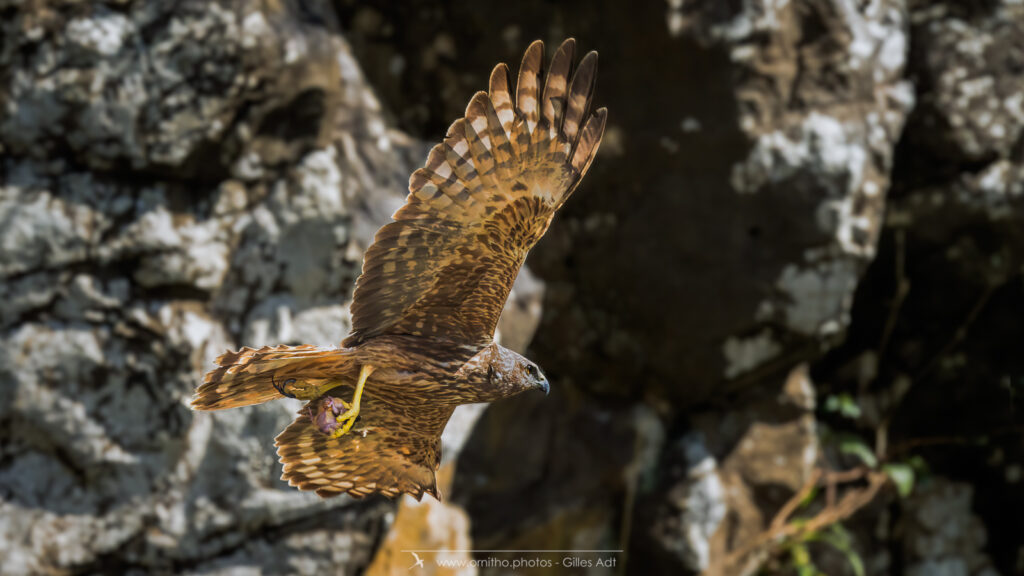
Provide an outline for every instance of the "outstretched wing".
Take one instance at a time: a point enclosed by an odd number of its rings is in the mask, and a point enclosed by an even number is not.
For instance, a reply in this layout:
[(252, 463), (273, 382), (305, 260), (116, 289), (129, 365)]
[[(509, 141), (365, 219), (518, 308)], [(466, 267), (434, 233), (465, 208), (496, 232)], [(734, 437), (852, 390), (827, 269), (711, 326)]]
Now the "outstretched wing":
[(605, 127), (606, 109), (589, 112), (596, 76), (597, 52), (588, 53), (573, 74), (574, 41), (570, 38), (559, 47), (542, 87), (543, 43), (533, 42), (523, 58), (514, 99), (510, 91), (510, 72), (502, 63), (491, 73), (489, 93), (479, 92), (472, 98), (465, 115), (450, 127), (446, 139), (431, 150), (425, 167), (413, 173), (406, 204), (393, 216), (395, 221), (381, 228), (366, 254), (351, 306), (353, 328), (343, 345), (352, 346), (384, 333), (443, 337), (455, 342), (483, 345), (491, 341), (500, 313), (527, 253), (545, 232), (554, 214), (579, 183), (597, 151)]
[(309, 417), (319, 401), (310, 402), (276, 439), (277, 452), (283, 465), (282, 479), (301, 490), (315, 490), (322, 498), (346, 493), (355, 497), (363, 497), (378, 492), (392, 498), (406, 492), (420, 499), (425, 492), (438, 498), (435, 475), (441, 457), (440, 435), (453, 410), (451, 406), (399, 406), (364, 396), (359, 420), (353, 429), (339, 438), (332, 438), (320, 430)]

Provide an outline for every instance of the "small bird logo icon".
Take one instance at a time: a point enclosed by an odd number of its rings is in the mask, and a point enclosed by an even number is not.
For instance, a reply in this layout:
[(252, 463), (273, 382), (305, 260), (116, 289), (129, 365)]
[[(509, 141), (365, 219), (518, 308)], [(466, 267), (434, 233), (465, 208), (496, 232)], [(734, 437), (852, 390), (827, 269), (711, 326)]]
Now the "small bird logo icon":
[(415, 563), (411, 566), (410, 566), (408, 570), (411, 571), (412, 569), (417, 567), (424, 568), (424, 563), (422, 559), (414, 552), (410, 552), (415, 558)]

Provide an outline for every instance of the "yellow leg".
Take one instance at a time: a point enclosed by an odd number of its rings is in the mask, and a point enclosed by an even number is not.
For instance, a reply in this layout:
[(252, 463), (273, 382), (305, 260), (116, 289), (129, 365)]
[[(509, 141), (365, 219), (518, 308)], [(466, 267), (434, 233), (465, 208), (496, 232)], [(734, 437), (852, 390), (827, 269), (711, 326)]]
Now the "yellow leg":
[(336, 417), (337, 422), (343, 425), (332, 433), (332, 437), (337, 438), (347, 433), (353, 426), (359, 414), (361, 398), (365, 383), (368, 378), (374, 371), (375, 367), (371, 365), (362, 365), (359, 377), (351, 405), (347, 403), (342, 402), (347, 408), (346, 412), (341, 414)]
[[(336, 388), (344, 383), (344, 381), (338, 380), (336, 381), (331, 381), (325, 384), (316, 387), (316, 391), (313, 396), (313, 399), (318, 398), (326, 393), (332, 389)], [(343, 404), (347, 404), (347, 402), (342, 401)]]

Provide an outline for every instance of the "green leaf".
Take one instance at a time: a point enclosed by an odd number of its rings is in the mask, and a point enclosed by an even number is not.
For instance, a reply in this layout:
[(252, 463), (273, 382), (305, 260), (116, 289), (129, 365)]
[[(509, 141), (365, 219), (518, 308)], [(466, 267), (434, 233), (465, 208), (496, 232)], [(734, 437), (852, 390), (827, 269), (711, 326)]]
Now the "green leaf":
[(870, 448), (858, 437), (850, 435), (846, 435), (839, 438), (839, 452), (855, 456), (861, 460), (864, 464), (870, 468), (875, 468), (878, 463), (876, 456)]
[(865, 572), (863, 561), (856, 550), (852, 548), (853, 539), (847, 530), (842, 526), (838, 524), (834, 524), (825, 532), (818, 533), (807, 539), (810, 541), (819, 541), (829, 545), (844, 555), (851, 568), (856, 576), (865, 576)]
[(850, 394), (846, 393), (842, 393), (837, 395), (831, 395), (826, 398), (824, 407), (826, 411), (839, 413), (841, 416), (855, 420), (861, 417), (862, 412), (860, 406)]
[(911, 467), (917, 474), (922, 474), (928, 472), (928, 466), (926, 461), (922, 457), (918, 455), (914, 455), (905, 460), (905, 463)]
[(882, 469), (894, 483), (900, 496), (904, 498), (910, 495), (913, 490), (915, 482), (915, 474), (914, 469), (911, 465), (903, 463), (891, 463), (883, 465)]
[(798, 576), (817, 576), (818, 571), (811, 561), (810, 554), (806, 546), (801, 543), (794, 543), (790, 549), (790, 554), (792, 565), (796, 569)]
[(813, 486), (804, 497), (800, 502), (797, 509), (803, 509), (810, 505), (815, 499), (820, 491), (820, 488), (817, 486)]

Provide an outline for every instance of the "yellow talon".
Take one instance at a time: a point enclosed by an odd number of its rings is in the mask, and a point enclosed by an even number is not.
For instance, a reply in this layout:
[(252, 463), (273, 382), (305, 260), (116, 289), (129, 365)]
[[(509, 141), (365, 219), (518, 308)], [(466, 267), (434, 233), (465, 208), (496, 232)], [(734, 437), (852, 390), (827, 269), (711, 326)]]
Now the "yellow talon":
[(375, 367), (371, 365), (362, 365), (361, 370), (351, 405), (343, 400), (342, 405), (346, 407), (346, 411), (336, 417), (336, 421), (343, 426), (332, 432), (332, 438), (337, 438), (349, 432), (358, 417), (360, 409), (361, 398), (365, 383), (368, 378), (374, 371)]

